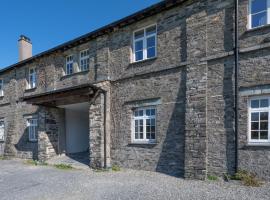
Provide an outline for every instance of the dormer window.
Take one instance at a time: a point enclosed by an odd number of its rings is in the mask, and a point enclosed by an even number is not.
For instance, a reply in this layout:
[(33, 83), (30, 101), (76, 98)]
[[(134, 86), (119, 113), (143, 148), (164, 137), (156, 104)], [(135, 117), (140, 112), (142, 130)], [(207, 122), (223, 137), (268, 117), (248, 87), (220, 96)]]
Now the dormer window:
[(73, 55), (70, 55), (66, 57), (66, 75), (74, 74), (72, 73), (74, 72), (73, 65)]
[(89, 70), (89, 50), (87, 49), (80, 52), (80, 69), (81, 71), (85, 71)]
[(4, 89), (3, 86), (4, 88), (4, 83), (3, 79), (0, 79), (0, 97), (4, 96)]
[(270, 23), (270, 14), (268, 10), (270, 9), (270, 0), (249, 0), (249, 27), (250, 29), (260, 27), (266, 25)]
[(28, 89), (31, 89), (36, 88), (36, 84), (37, 80), (36, 75), (36, 69), (35, 67), (31, 67), (29, 70), (28, 85)]

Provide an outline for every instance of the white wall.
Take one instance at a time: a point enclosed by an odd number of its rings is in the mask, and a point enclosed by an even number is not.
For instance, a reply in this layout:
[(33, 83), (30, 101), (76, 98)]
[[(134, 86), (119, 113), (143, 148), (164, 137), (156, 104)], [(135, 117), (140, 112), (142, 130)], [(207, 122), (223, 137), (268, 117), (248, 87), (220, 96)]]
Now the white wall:
[(65, 119), (66, 117), (66, 152), (69, 153), (73, 153), (82, 152), (87, 150), (89, 146), (89, 117), (88, 112), (83, 112), (72, 109), (70, 109), (66, 108)]

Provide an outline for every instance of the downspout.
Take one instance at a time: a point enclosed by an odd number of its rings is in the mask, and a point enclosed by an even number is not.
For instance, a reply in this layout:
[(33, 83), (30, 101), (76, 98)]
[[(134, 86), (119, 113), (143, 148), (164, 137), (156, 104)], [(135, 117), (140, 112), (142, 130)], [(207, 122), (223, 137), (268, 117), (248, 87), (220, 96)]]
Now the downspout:
[(238, 84), (239, 74), (239, 38), (238, 25), (238, 21), (239, 15), (238, 17), (239, 10), (238, 12), (239, 6), (239, 1), (237, 0), (235, 0), (235, 41), (234, 47), (235, 46), (234, 50), (235, 60), (235, 66), (234, 70), (235, 78), (235, 83), (234, 87), (235, 91), (234, 104), (235, 104), (234, 108), (235, 114), (235, 172), (239, 171), (238, 170), (238, 133), (239, 129), (238, 125), (239, 111), (239, 88)]
[(104, 90), (102, 91), (104, 95), (104, 125), (103, 123), (104, 129), (104, 168), (107, 168), (107, 144), (106, 135), (107, 137), (106, 130), (106, 113), (107, 113), (106, 111), (107, 107), (106, 109), (107, 96), (107, 92)]

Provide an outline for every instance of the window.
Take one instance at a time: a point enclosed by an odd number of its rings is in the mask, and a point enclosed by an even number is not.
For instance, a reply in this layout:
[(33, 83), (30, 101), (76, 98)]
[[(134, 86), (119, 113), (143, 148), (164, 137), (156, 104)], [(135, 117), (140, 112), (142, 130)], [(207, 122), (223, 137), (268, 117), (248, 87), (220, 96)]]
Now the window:
[(269, 104), (270, 98), (268, 97), (260, 97), (262, 98), (251, 99), (249, 103), (249, 143), (270, 143), (269, 118), (270, 109)]
[(4, 141), (4, 131), (5, 133), (4, 129), (5, 125), (4, 127), (4, 121), (2, 120), (0, 120), (0, 141)]
[(156, 25), (154, 25), (135, 32), (134, 31), (133, 40), (133, 61), (135, 62), (151, 58), (156, 57), (156, 39), (156, 33), (157, 33), (156, 29)]
[(3, 86), (4, 88), (4, 83), (3, 79), (0, 79), (0, 97), (4, 96), (4, 89)]
[(66, 74), (68, 75), (73, 74), (73, 55), (70, 55), (66, 57)]
[(33, 118), (29, 119), (28, 118), (27, 123), (29, 137), (29, 141), (36, 141), (38, 140), (37, 127), (37, 119)]
[(249, 0), (249, 27), (250, 29), (263, 26), (270, 23), (270, 11), (269, 13), (270, 5), (270, 0)]
[(29, 77), (28, 84), (29, 82), (28, 87), (30, 89), (32, 89), (36, 87), (36, 79), (37, 81), (36, 76), (36, 68), (32, 67), (34, 68), (30, 68), (29, 71)]
[(87, 49), (88, 50), (84, 50), (80, 52), (80, 69), (81, 71), (85, 71), (89, 70), (89, 50)]
[(133, 134), (132, 138), (133, 142), (146, 142), (148, 143), (155, 142), (156, 138), (156, 109), (153, 107), (149, 107), (147, 108), (138, 108), (134, 110), (133, 119)]

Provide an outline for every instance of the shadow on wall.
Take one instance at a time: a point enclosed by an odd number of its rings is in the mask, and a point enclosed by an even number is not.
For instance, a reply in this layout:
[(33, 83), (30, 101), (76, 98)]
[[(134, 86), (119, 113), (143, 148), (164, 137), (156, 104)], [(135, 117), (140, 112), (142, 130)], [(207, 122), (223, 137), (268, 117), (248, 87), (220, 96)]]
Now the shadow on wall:
[[(175, 104), (169, 123), (165, 139), (162, 148), (156, 170), (158, 172), (164, 173), (168, 175), (179, 177), (184, 177), (185, 155), (185, 125), (186, 103), (186, 91), (187, 71), (184, 67), (181, 71), (180, 84), (178, 87), (177, 96), (175, 100)], [(181, 34), (180, 38), (181, 54), (181, 62), (187, 62), (187, 38), (186, 21), (184, 20), (181, 24)]]
[[(17, 157), (22, 158), (38, 160), (40, 155), (39, 156), (39, 151), (42, 151), (42, 156), (46, 156), (47, 151), (58, 153), (58, 132), (59, 128), (55, 119), (50, 109), (40, 107), (37, 111), (38, 112), (31, 114), (38, 117), (38, 134), (39, 140), (35, 142), (30, 141), (29, 138), (29, 131), (28, 127), (25, 126), (25, 127), (24, 131), (15, 147), (17, 151)], [(40, 134), (41, 131), (44, 134)], [(26, 119), (24, 119), (26, 124)], [(39, 150), (39, 146), (41, 147)]]
[(179, 177), (183, 177), (184, 175), (185, 141), (185, 117), (186, 95), (186, 69), (181, 70), (181, 79), (179, 87), (178, 96), (177, 94), (176, 102), (173, 109), (166, 134), (156, 169), (156, 171), (169, 175)]
[(29, 141), (29, 137), (28, 128), (25, 128), (25, 129), (22, 136), (20, 138), (17, 144), (15, 144), (15, 147), (17, 151), (17, 157), (25, 159), (32, 159), (37, 160), (38, 158), (38, 142), (33, 142)]
[[(233, 74), (234, 66), (233, 62), (229, 62), (225, 60), (224, 63), (223, 86), (223, 97), (225, 105), (224, 108), (224, 123), (223, 121), (226, 137), (226, 161), (227, 173), (232, 174), (235, 172), (235, 158), (234, 153), (235, 155), (234, 136), (234, 93), (233, 86), (234, 88)], [(234, 23), (233, 25), (234, 20), (232, 14), (234, 10), (233, 8), (226, 8), (225, 11), (225, 25), (224, 34), (224, 48), (226, 52), (232, 51), (234, 47), (233, 33)]]

